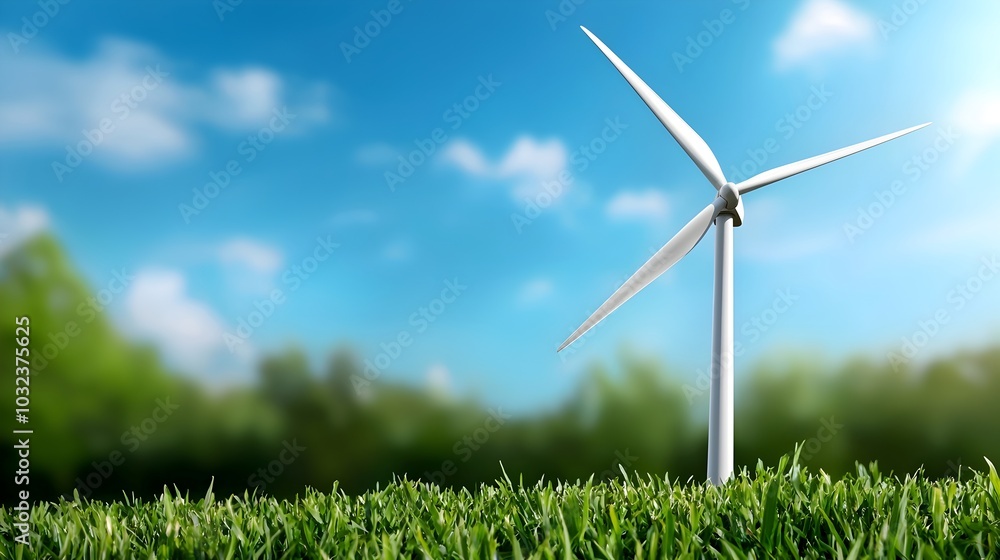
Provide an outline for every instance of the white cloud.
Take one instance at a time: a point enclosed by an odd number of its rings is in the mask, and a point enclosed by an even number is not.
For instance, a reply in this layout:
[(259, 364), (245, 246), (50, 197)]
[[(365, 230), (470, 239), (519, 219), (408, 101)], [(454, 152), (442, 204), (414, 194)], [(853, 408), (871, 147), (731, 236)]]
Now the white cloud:
[(552, 139), (544, 142), (540, 142), (529, 136), (522, 136), (517, 139), (499, 164), (495, 166), (495, 173), (501, 178), (525, 176), (544, 179), (553, 177), (566, 166), (568, 156), (566, 148), (560, 140)]
[(650, 189), (643, 191), (622, 191), (615, 195), (607, 204), (605, 208), (606, 213), (611, 219), (626, 220), (636, 219), (657, 221), (665, 218), (669, 209), (668, 198), (661, 191), (654, 189)]
[(551, 280), (547, 278), (535, 278), (523, 284), (518, 292), (516, 299), (518, 304), (524, 306), (536, 304), (548, 298), (554, 291), (554, 286)]
[(190, 132), (172, 122), (169, 118), (150, 111), (133, 113), (112, 132), (98, 148), (114, 159), (106, 161), (118, 167), (129, 166), (137, 166), (158, 165), (166, 160), (189, 156), (196, 143)]
[(222, 322), (208, 306), (190, 297), (186, 292), (186, 281), (183, 275), (177, 271), (158, 269), (147, 269), (137, 272), (125, 298), (126, 316), (130, 330), (142, 338), (150, 340), (163, 350), (169, 361), (193, 372), (205, 372), (220, 351), (225, 352)]
[(322, 116), (314, 106), (322, 101), (312, 97), (316, 87), (285, 87), (285, 81), (273, 71), (259, 67), (209, 69), (202, 79), (181, 77), (176, 64), (157, 50), (143, 43), (105, 38), (88, 57), (67, 56), (40, 48), (14, 56), (6, 50), (0, 51), (0, 147), (46, 147), (63, 162), (67, 146), (92, 143), (95, 160), (116, 169), (144, 169), (158, 167), (196, 154), (202, 124), (247, 132), (267, 125), (272, 111), (286, 106), (297, 115), (296, 126), (311, 119), (302, 115)]
[(212, 95), (219, 104), (214, 113), (223, 123), (237, 127), (260, 125), (268, 119), (272, 110), (281, 104), (281, 90), (283, 85), (280, 77), (271, 71), (263, 68), (249, 68), (242, 70), (216, 70), (212, 78)]
[(222, 265), (220, 271), (227, 286), (234, 294), (247, 295), (262, 295), (270, 293), (276, 286), (278, 272), (284, 261), (284, 255), (279, 249), (247, 237), (238, 237), (226, 241), (208, 250), (210, 257)]
[(985, 151), (991, 147), (1000, 136), (1000, 91), (987, 88), (978, 88), (966, 91), (961, 95), (952, 111), (951, 120), (959, 134), (964, 135), (958, 148), (956, 167), (960, 173), (976, 162)]
[(1000, 92), (983, 89), (976, 89), (965, 92), (956, 104), (953, 114), (954, 123), (964, 132), (980, 135), (993, 136), (1000, 134)]
[(526, 135), (519, 136), (497, 163), (491, 163), (479, 148), (468, 140), (458, 139), (448, 144), (442, 152), (442, 160), (471, 175), (491, 179), (516, 179), (540, 181), (552, 178), (567, 166), (568, 150), (562, 142), (556, 139), (540, 141)]
[(47, 229), (50, 222), (48, 214), (43, 207), (28, 205), (24, 205), (12, 210), (0, 205), (0, 258), (25, 241)]
[[(190, 152), (194, 139), (171, 118), (167, 117), (170, 107), (178, 102), (179, 88), (156, 65), (163, 61), (154, 51), (140, 44), (106, 39), (91, 59), (75, 60), (48, 53), (12, 55), (0, 54), (0, 144), (17, 145), (54, 145), (64, 158), (63, 146), (87, 141), (83, 131), (90, 131), (90, 142), (97, 145), (96, 153), (120, 162), (147, 163), (149, 159), (170, 160)], [(110, 134), (99, 131), (102, 119), (108, 119), (116, 127)]]
[(283, 260), (281, 252), (276, 249), (246, 238), (238, 238), (223, 243), (219, 249), (219, 256), (223, 263), (240, 265), (260, 273), (275, 273), (281, 265)]
[(824, 56), (858, 46), (870, 46), (874, 44), (877, 29), (876, 22), (870, 15), (858, 10), (841, 0), (806, 0), (794, 15), (789, 25), (774, 42), (775, 64), (780, 69), (809, 65)]
[(442, 153), (442, 160), (472, 175), (483, 176), (490, 174), (491, 170), (491, 166), (479, 149), (469, 141), (462, 139), (457, 139), (446, 146)]

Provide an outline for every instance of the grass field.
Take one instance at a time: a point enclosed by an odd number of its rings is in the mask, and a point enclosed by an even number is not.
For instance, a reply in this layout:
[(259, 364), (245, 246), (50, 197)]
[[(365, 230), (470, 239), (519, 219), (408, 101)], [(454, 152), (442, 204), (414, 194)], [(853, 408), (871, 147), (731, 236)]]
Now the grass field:
[(248, 497), (217, 500), (210, 494), (193, 500), (167, 491), (157, 501), (87, 502), (77, 500), (39, 506), (33, 511), (31, 549), (11, 544), (13, 510), (3, 508), (0, 523), (4, 536), (2, 558), (399, 558), (640, 558), (685, 557), (756, 558), (959, 558), (1000, 557), (1000, 479), (990, 463), (982, 475), (965, 470), (961, 479), (928, 480), (919, 475), (900, 478), (881, 475), (876, 466), (858, 467), (858, 473), (837, 481), (799, 468), (794, 458), (785, 457), (777, 468), (745, 472), (720, 489), (698, 483), (629, 476), (605, 483), (543, 483), (525, 486), (505, 478), (474, 492), (449, 490), (404, 480), (359, 496), (311, 491), (293, 501)]

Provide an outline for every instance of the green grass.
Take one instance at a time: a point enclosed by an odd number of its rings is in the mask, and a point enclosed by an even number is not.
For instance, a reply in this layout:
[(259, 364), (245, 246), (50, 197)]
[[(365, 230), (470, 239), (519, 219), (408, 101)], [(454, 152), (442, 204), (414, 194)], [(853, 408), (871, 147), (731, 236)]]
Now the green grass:
[(879, 473), (877, 466), (859, 467), (857, 474), (834, 481), (823, 473), (811, 474), (786, 456), (776, 468), (745, 472), (720, 489), (697, 483), (631, 476), (604, 483), (545, 483), (523, 486), (504, 478), (495, 485), (482, 485), (476, 492), (444, 490), (432, 485), (403, 480), (357, 497), (312, 491), (292, 501), (247, 496), (217, 501), (211, 494), (196, 500), (167, 491), (156, 501), (93, 502), (77, 500), (35, 507), (31, 549), (11, 545), (12, 509), (1, 510), (2, 558), (351, 558), (658, 558), (662, 557), (787, 558), (997, 558), (1000, 550), (1000, 479), (990, 463), (988, 472), (933, 482), (919, 475), (896, 479)]

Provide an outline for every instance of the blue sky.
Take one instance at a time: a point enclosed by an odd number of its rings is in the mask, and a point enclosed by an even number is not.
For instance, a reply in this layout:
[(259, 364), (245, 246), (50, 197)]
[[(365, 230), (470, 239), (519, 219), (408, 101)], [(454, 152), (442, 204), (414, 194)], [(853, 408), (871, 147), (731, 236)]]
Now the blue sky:
[(579, 27), (586, 24), (707, 140), (728, 176), (763, 170), (927, 121), (935, 126), (746, 196), (746, 224), (736, 231), (737, 378), (766, 356), (818, 355), (829, 362), (860, 354), (882, 361), (914, 342), (913, 362), (997, 341), (1000, 281), (993, 282), (1000, 227), (990, 207), (1000, 132), (999, 6), (982, 2), (807, 0), (779, 4), (748, 0), (689, 3), (584, 1), (435, 3), (420, 0), (226, 4), (206, 1), (155, 4), (26, 2), (4, 8), (0, 52), (0, 225), (5, 251), (38, 231), (53, 230), (95, 291), (106, 287), (123, 268), (133, 277), (107, 308), (112, 320), (133, 337), (157, 344), (172, 364), (215, 385), (248, 379), (257, 356), (295, 343), (321, 364), (332, 348), (345, 344), (384, 369), (382, 376), (528, 410), (564, 396), (590, 363), (615, 361), (624, 347), (660, 358), (682, 377), (693, 380), (709, 361), (713, 249), (710, 239), (561, 357), (554, 348), (685, 222), (713, 198), (714, 190)]

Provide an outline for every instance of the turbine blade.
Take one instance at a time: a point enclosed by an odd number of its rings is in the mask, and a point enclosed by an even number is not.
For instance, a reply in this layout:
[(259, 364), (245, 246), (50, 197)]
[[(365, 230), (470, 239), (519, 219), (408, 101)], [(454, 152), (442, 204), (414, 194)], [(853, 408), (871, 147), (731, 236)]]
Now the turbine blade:
[(737, 189), (741, 195), (767, 185), (854, 154), (905, 135), (930, 125), (932, 123), (926, 123), (864, 142), (816, 156), (797, 162), (781, 166), (771, 170), (763, 172), (737, 185)]
[(667, 270), (694, 248), (707, 232), (718, 212), (725, 207), (725, 200), (716, 197), (716, 200), (701, 211), (664, 245), (577, 329), (562, 344), (556, 352), (560, 351), (579, 338), (621, 305)]
[(598, 38), (586, 28), (580, 27), (600, 49), (629, 83), (668, 131), (718, 191), (727, 181), (715, 155), (704, 140), (636, 74), (613, 52)]

